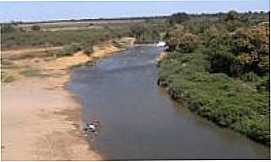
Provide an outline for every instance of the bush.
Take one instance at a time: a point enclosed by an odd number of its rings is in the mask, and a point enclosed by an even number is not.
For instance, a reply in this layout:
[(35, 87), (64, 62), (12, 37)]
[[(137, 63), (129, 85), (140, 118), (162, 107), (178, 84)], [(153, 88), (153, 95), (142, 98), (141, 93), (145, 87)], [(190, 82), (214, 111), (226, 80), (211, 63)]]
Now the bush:
[(210, 49), (208, 55), (208, 59), (210, 62), (210, 67), (209, 71), (213, 73), (225, 73), (229, 75), (230, 76), (236, 75), (239, 73), (239, 69), (237, 69), (237, 67), (233, 66), (236, 64), (236, 60), (234, 55), (228, 51), (224, 49), (216, 50)]
[(31, 25), (31, 30), (36, 31), (38, 31), (42, 28), (38, 25), (33, 25), (32, 27)]
[(59, 57), (65, 56), (69, 56), (75, 53), (76, 52), (80, 51), (82, 48), (83, 47), (79, 44), (77, 43), (73, 43), (69, 45), (65, 45), (63, 48), (57, 55)]
[(83, 51), (85, 54), (89, 56), (94, 52), (93, 47), (94, 46), (88, 46), (84, 48)]
[(244, 74), (240, 77), (243, 81), (255, 82), (259, 81), (259, 76), (258, 76), (253, 72), (249, 72)]
[[(259, 91), (254, 87), (240, 80), (232, 78), (223, 73), (210, 73), (207, 71), (208, 62), (205, 55), (201, 54), (199, 50), (198, 52), (192, 53), (181, 54), (177, 52), (169, 54), (168, 58), (160, 62), (159, 67), (159, 82), (168, 87), (170, 95), (176, 100), (186, 101), (188, 104), (190, 109), (200, 115), (212, 121), (221, 126), (231, 128), (244, 134), (255, 140), (265, 144), (269, 144), (268, 142), (270, 138), (268, 134), (269, 130), (268, 124), (269, 122), (269, 116), (268, 93)], [(253, 73), (249, 73), (244, 76), (247, 80), (258, 80), (257, 75)]]
[(27, 68), (22, 71), (21, 70), (21, 74), (27, 77), (31, 77), (44, 76), (40, 73), (42, 72), (38, 69), (34, 69), (36, 68), (28, 67), (30, 68)]
[(177, 50), (180, 50), (182, 52), (191, 52), (198, 47), (198, 46), (200, 42), (199, 37), (190, 33), (186, 33), (180, 38)]
[[(70, 30), (48, 31), (40, 31), (22, 32), (18, 31), (6, 33), (2, 34), (2, 49), (33, 47), (56, 46), (60, 46), (69, 45), (73, 43), (84, 44), (94, 44), (98, 43), (99, 40), (107, 41), (106, 35), (111, 35), (110, 31), (106, 31), (103, 29), (89, 29), (85, 30), (76, 30), (72, 31)], [(125, 31), (118, 29), (118, 33), (122, 36)], [(114, 38), (116, 37), (111, 37)]]
[(239, 18), (239, 16), (237, 12), (233, 10), (229, 11), (225, 16), (225, 19), (223, 19), (227, 22), (228, 21), (232, 21), (240, 19)]
[(184, 32), (184, 31), (180, 29), (176, 29), (176, 30), (169, 32), (166, 37), (166, 42), (169, 48), (169, 51), (179, 50), (178, 51), (187, 53), (191, 52), (197, 48), (200, 43), (200, 41), (199, 37), (191, 33)]
[(15, 25), (11, 24), (1, 24), (1, 33), (5, 33), (14, 32), (16, 31)]
[(251, 28), (241, 28), (231, 34), (219, 36), (213, 36), (212, 38), (208, 39), (205, 45), (209, 49), (205, 52), (208, 56), (210, 61), (211, 67), (210, 72), (222, 72), (228, 74), (229, 76), (240, 77), (246, 73), (252, 72), (260, 76), (266, 75), (269, 70), (269, 43), (267, 31), (266, 27), (258, 27)]
[(137, 24), (139, 25), (132, 26), (130, 29), (130, 33), (129, 35), (136, 38), (136, 42), (139, 43), (153, 43), (159, 40), (160, 39), (160, 35), (157, 29), (152, 25), (147, 24), (143, 25), (141, 24)]
[(267, 77), (265, 77), (259, 81), (256, 85), (257, 90), (261, 92), (263, 91), (268, 92), (269, 92), (270, 88), (270, 81), (269, 76)]
[(178, 23), (182, 23), (188, 21), (190, 18), (191, 17), (187, 14), (183, 12), (184, 13), (177, 13), (170, 16), (169, 20), (168, 20), (170, 24)]
[(241, 28), (236, 31), (232, 36), (231, 47), (232, 52), (236, 55), (242, 65), (244, 65), (247, 70), (245, 71), (252, 71), (260, 75), (269, 71), (269, 36), (267, 27), (263, 26), (256, 26), (258, 27), (248, 28)]
[(269, 116), (264, 116), (254, 115), (256, 116), (245, 117), (244, 116), (240, 122), (241, 123), (236, 123), (233, 127), (242, 133), (247, 135), (249, 137), (261, 143), (263, 143), (267, 145), (270, 145), (270, 135), (269, 128), (270, 130), (269, 123)]

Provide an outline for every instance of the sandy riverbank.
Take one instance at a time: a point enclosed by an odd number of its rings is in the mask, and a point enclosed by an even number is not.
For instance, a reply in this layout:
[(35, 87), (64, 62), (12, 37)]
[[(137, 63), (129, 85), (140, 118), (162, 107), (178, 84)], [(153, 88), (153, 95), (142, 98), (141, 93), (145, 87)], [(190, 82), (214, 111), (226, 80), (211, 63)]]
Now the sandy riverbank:
[(65, 83), (69, 80), (69, 68), (74, 65), (85, 63), (94, 59), (109, 56), (122, 49), (115, 47), (112, 44), (109, 43), (95, 48), (95, 52), (89, 57), (80, 52), (70, 56), (48, 61), (39, 58), (23, 60), (19, 63), (24, 64), (29, 64), (42, 72), (41, 77), (23, 77), (10, 83), (2, 85), (2, 124), (1, 122), (2, 130), (2, 147), (1, 145), (2, 160), (100, 160), (103, 158), (89, 147), (80, 129), (80, 105), (64, 87)]

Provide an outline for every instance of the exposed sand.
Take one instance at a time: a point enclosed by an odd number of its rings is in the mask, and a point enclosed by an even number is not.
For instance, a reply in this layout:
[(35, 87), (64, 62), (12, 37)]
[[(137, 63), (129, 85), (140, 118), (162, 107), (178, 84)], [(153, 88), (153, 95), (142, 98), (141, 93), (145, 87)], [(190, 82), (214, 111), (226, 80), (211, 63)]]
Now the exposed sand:
[(158, 55), (160, 56), (156, 58), (156, 62), (158, 63), (164, 59), (168, 57), (168, 53), (164, 52), (162, 52)]
[(11, 57), (15, 57), (19, 55), (22, 55), (30, 53), (41, 52), (50, 51), (59, 50), (63, 48), (62, 46), (59, 46), (55, 47), (51, 47), (35, 48), (20, 49), (6, 50), (1, 52), (1, 56), (5, 58)]
[(2, 145), (5, 147), (2, 150), (2, 160), (98, 160), (102, 158), (97, 154), (89, 149), (79, 129), (80, 117), (78, 109), (81, 108), (62, 87), (55, 88), (55, 83), (47, 79), (36, 79), (31, 78), (27, 79), (19, 80), (3, 87), (2, 92)]
[[(80, 106), (68, 91), (64, 90), (64, 85), (69, 79), (69, 68), (74, 65), (84, 63), (90, 61), (95, 58), (100, 58), (110, 55), (114, 52), (121, 50), (113, 46), (109, 43), (101, 47), (97, 47), (91, 58), (79, 52), (69, 57), (65, 57), (50, 61), (38, 60), (33, 66), (40, 69), (47, 76), (43, 77), (25, 77), (10, 83), (2, 86), (2, 134), (2, 147), (1, 145), (2, 160), (100, 160), (103, 158), (90, 147), (84, 137), (80, 128)], [(31, 63), (33, 60), (24, 60), (24, 64)]]

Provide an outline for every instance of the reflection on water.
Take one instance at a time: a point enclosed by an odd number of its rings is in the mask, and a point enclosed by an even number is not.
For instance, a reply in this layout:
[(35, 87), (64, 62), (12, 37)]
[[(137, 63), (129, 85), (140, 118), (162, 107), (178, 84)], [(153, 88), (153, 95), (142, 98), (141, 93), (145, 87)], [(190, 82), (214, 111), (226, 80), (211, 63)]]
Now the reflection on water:
[(139, 46), (122, 52), (118, 55), (98, 61), (95, 67), (83, 67), (72, 70), (72, 79), (69, 85), (69, 89), (79, 96), (84, 108), (82, 118), (85, 123), (95, 118), (102, 122), (102, 126), (101, 131), (94, 141), (89, 139), (90, 144), (107, 159), (113, 160), (134, 159), (202, 159), (234, 159), (239, 158), (243, 159), (268, 158), (269, 152), (268, 148), (256, 143), (245, 137), (226, 129), (222, 129), (190, 112), (188, 109), (172, 101), (165, 91), (156, 85), (157, 75), (157, 69), (153, 61), (162, 50), (155, 47)]

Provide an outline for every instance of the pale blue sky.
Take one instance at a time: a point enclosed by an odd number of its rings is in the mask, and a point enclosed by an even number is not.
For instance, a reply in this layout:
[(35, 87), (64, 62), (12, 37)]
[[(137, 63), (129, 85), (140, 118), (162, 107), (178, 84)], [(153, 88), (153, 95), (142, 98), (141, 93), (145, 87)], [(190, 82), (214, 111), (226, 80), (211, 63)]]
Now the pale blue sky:
[(79, 2), (78, 1), (74, 2), (6, 2), (0, 2), (0, 22), (19, 21), (41, 21), (46, 20), (69, 19), (96, 18), (130, 17), (139, 16), (144, 16), (167, 15), (178, 12), (197, 13), (204, 13), (225, 12), (231, 10), (236, 10), (241, 12), (250, 10), (253, 11), (269, 11), (269, 0), (227, 0), (229, 1), (219, 0), (204, 1), (196, 0), (187, 0), (185, 1), (159, 1), (153, 2), (149, 1), (141, 2), (132, 2), (125, 1), (127, 2), (120, 1), (112, 2), (106, 1), (108, 2), (87, 2), (83, 1)]

